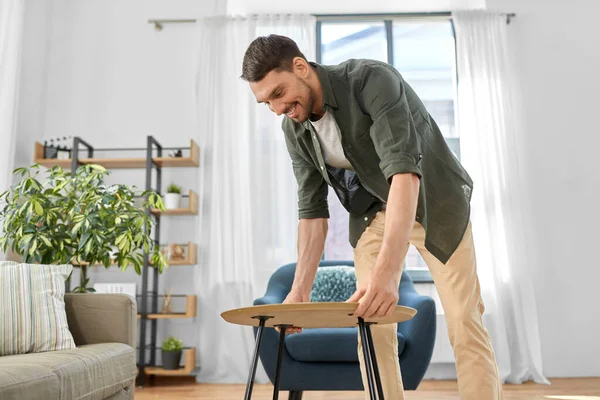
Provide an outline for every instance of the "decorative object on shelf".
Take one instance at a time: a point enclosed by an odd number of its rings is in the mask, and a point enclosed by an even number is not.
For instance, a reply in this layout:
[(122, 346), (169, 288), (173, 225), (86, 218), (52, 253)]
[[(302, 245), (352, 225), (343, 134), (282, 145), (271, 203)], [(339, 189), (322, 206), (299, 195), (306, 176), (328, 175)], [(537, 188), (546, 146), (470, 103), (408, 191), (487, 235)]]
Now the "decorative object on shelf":
[(130, 296), (134, 299), (136, 299), (137, 287), (136, 283), (94, 283), (93, 287), (96, 293), (113, 293), (126, 294)]
[(175, 370), (179, 369), (183, 347), (183, 343), (177, 338), (171, 336), (164, 341), (162, 347), (162, 356), (163, 368), (166, 370)]
[(103, 177), (109, 173), (104, 167), (92, 164), (79, 167), (74, 174), (64, 172), (58, 165), (47, 170), (48, 178), (42, 182), (38, 181), (39, 168), (37, 164), (30, 167), (18, 168), (12, 172), (22, 178), (8, 190), (0, 195), (0, 203), (4, 203), (0, 211), (4, 236), (0, 237), (0, 247), (5, 253), (9, 245), (13, 252), (23, 257), (25, 263), (55, 264), (71, 264), (82, 267), (81, 286), (73, 290), (79, 292), (94, 291), (86, 286), (89, 280), (85, 275), (85, 266), (100, 263), (107, 268), (113, 263), (125, 270), (131, 263), (139, 275), (143, 265), (143, 252), (148, 252), (154, 266), (160, 273), (169, 264), (151, 235), (151, 227), (155, 222), (151, 215), (146, 214), (145, 208), (165, 209), (159, 193), (149, 190), (140, 194), (146, 198), (142, 210), (136, 206), (134, 200), (138, 196), (133, 189), (125, 185), (106, 185)]
[(169, 291), (169, 292), (165, 297), (163, 307), (161, 313), (167, 314), (172, 312), (171, 307), (172, 291), (172, 287)]
[(175, 151), (169, 151), (168, 156), (172, 158), (178, 158), (184, 156), (182, 155), (182, 151), (183, 150), (179, 149)]
[(68, 160), (71, 156), (72, 144), (72, 136), (65, 136), (61, 137), (54, 137), (44, 140), (44, 154), (45, 158), (52, 159)]
[(173, 243), (169, 245), (169, 260), (172, 261), (182, 261), (186, 259), (185, 251), (183, 247), (183, 246), (180, 245), (175, 243)]
[(165, 199), (164, 201), (166, 209), (175, 209), (180, 208), (181, 198), (181, 187), (175, 184), (170, 184), (167, 189), (167, 194), (164, 195)]

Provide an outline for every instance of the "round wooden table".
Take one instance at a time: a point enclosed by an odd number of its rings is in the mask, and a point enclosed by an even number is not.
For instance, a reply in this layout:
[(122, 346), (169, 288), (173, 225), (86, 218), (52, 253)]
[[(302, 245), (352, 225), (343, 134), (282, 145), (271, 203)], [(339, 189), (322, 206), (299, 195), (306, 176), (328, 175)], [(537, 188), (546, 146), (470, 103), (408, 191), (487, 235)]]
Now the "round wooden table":
[[(362, 342), (370, 396), (374, 400), (379, 396), (379, 400), (384, 400), (383, 391), (374, 348), (370, 326), (374, 324), (383, 324), (398, 323), (412, 319), (417, 312), (414, 308), (402, 306), (396, 306), (391, 315), (386, 317), (364, 319), (353, 315), (359, 303), (333, 302), (305, 302), (307, 303), (274, 304), (246, 307), (225, 311), (221, 315), (224, 320), (234, 324), (258, 327), (254, 353), (246, 389), (245, 399), (250, 400), (257, 367), (259, 350), (264, 327), (275, 327), (280, 329), (280, 335), (277, 365), (273, 399), (278, 399), (282, 356), (286, 329), (290, 327), (309, 328), (338, 328), (358, 326)], [(374, 390), (377, 386), (377, 394)]]

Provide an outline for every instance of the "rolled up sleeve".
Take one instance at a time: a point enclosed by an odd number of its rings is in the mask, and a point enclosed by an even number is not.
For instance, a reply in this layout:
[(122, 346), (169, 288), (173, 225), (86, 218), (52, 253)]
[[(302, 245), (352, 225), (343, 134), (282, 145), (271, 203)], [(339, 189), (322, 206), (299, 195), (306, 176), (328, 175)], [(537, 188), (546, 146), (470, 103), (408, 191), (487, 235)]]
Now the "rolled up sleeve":
[(293, 171), (297, 182), (298, 190), (298, 219), (329, 218), (329, 214), (327, 198), (328, 194), (328, 185), (318, 169), (303, 158), (296, 150), (293, 141), (288, 138), (288, 134), (286, 134), (286, 144), (291, 158)]
[(421, 154), (419, 141), (406, 97), (403, 81), (399, 73), (388, 66), (378, 65), (366, 67), (362, 88), (358, 96), (365, 112), (369, 114), (373, 122), (370, 133), (375, 149), (380, 159), (379, 167), (390, 184), (393, 175), (400, 173), (413, 173), (422, 178), (422, 172), (420, 164)]

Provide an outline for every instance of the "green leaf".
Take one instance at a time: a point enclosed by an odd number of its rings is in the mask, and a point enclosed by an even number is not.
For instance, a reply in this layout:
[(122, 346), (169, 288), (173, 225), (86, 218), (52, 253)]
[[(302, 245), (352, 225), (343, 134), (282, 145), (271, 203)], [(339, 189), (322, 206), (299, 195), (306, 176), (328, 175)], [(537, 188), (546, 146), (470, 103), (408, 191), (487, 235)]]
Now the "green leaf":
[(34, 239), (32, 244), (29, 250), (28, 254), (32, 256), (37, 248), (37, 239)]
[(38, 235), (39, 238), (43, 241), (46, 246), (51, 247), (52, 247), (52, 243), (50, 241), (46, 236), (42, 235)]
[(107, 172), (106, 168), (100, 165), (96, 164), (89, 164), (90, 168), (91, 168), (98, 171)]
[(88, 253), (89, 253), (91, 249), (92, 242), (90, 239), (87, 243), (87, 245), (85, 247), (85, 252)]
[(43, 215), (43, 208), (40, 203), (39, 203), (36, 201), (32, 203), (34, 203), (35, 211), (39, 216)]
[(122, 234), (116, 238), (115, 245), (119, 246), (121, 242), (125, 239), (126, 235), (126, 233), (124, 233)]
[(119, 225), (121, 223), (121, 219), (120, 217), (116, 217), (115, 220), (115, 224)]
[(78, 247), (78, 251), (79, 251), (88, 243), (90, 236), (89, 232), (85, 234), (83, 234), (80, 240)]
[(74, 235), (75, 235), (82, 225), (83, 223), (83, 221), (81, 221), (76, 224), (75, 225), (71, 231), (71, 234)]

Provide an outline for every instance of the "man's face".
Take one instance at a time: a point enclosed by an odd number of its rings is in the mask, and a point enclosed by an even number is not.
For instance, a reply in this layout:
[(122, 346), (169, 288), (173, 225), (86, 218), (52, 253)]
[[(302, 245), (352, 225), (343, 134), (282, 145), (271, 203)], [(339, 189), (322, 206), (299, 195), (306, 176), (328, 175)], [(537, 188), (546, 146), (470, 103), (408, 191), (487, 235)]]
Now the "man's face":
[(250, 83), (250, 87), (255, 96), (258, 103), (266, 103), (271, 110), (278, 115), (285, 114), (297, 122), (303, 122), (309, 119), (313, 110), (315, 101), (313, 92), (304, 78), (304, 73), (294, 68), (293, 72), (272, 70), (260, 81)]

